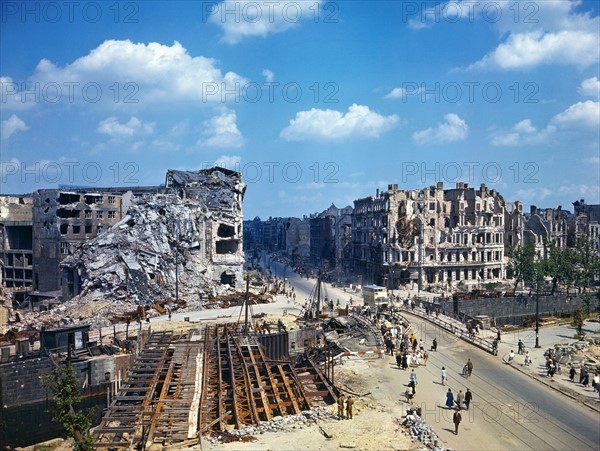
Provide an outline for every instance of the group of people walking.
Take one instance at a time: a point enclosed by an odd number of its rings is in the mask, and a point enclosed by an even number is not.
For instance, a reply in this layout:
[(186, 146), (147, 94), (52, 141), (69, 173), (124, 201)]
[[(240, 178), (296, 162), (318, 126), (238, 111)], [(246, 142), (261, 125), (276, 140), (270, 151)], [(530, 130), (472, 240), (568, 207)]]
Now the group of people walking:
[(446, 396), (446, 402), (445, 404), (448, 409), (453, 409), (456, 404), (456, 409), (453, 415), (453, 421), (455, 428), (455, 434), (458, 435), (459, 424), (461, 423), (462, 419), (461, 413), (463, 402), (467, 410), (469, 409), (469, 406), (473, 398), (471, 390), (467, 388), (466, 393), (463, 394), (462, 390), (460, 390), (455, 399), (452, 389), (449, 387)]

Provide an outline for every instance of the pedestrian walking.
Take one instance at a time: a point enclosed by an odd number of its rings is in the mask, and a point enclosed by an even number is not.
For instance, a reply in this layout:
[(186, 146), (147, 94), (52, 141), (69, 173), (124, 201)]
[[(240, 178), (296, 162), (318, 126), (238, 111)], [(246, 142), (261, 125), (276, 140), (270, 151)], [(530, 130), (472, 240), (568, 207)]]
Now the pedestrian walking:
[(449, 388), (446, 395), (446, 402), (445, 404), (448, 409), (452, 408), (454, 404), (454, 396), (450, 388)]
[(354, 401), (351, 397), (350, 395), (349, 395), (346, 402), (346, 413), (347, 419), (352, 419), (353, 417), (353, 407)]
[(344, 419), (344, 396), (342, 395), (341, 394), (337, 401), (338, 407), (338, 415), (339, 419)]
[(462, 404), (464, 401), (464, 395), (461, 389), (459, 391), (458, 395), (457, 393), (456, 402), (458, 410), (461, 410), (462, 408)]
[(414, 369), (412, 369), (410, 376), (410, 381), (414, 382), (415, 388), (417, 384), (417, 377), (416, 373)]
[(402, 369), (405, 370), (408, 368), (408, 354), (405, 352), (402, 357)]
[(419, 349), (422, 353), (424, 350), (424, 343), (422, 339), (420, 339), (419, 344)]
[(438, 339), (434, 338), (432, 344), (431, 350), (435, 352), (436, 350), (437, 352), (437, 340)]
[(453, 415), (453, 422), (455, 426), (455, 435), (458, 435), (458, 431), (459, 425), (462, 420), (462, 417), (459, 411), (455, 411)]
[(472, 400), (472, 392), (467, 388), (464, 398), (464, 402), (467, 410), (469, 409), (469, 405)]
[(446, 367), (442, 367), (441, 374), (442, 381), (442, 385), (445, 385), (445, 383), (447, 379), (447, 372), (445, 368)]
[(427, 366), (427, 362), (429, 357), (429, 355), (427, 351), (424, 351), (423, 356), (424, 366)]
[(396, 362), (398, 368), (401, 368), (402, 364), (402, 356), (400, 352), (401, 351), (397, 351), (395, 356)]
[(473, 364), (470, 358), (468, 358), (467, 363), (466, 363), (468, 375), (471, 376), (473, 368)]
[(573, 364), (569, 364), (570, 368), (569, 373), (570, 381), (573, 382), (574, 382), (574, 378), (576, 374), (576, 370), (575, 369), (572, 365)]
[(524, 354), (524, 345), (521, 339), (519, 339), (518, 342), (518, 354), (520, 355)]
[(529, 351), (526, 351), (525, 356), (525, 360), (524, 364), (528, 367), (531, 362)]

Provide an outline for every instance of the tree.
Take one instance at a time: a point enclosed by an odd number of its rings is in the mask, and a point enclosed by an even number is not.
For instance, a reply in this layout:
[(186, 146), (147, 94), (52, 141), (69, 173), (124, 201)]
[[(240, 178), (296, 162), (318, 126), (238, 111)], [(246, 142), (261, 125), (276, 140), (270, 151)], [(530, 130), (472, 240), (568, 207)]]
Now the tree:
[(568, 248), (561, 249), (557, 244), (555, 240), (544, 241), (545, 251), (545, 258), (539, 263), (541, 274), (552, 278), (552, 284), (551, 293), (553, 296), (559, 284), (565, 284), (569, 287), (572, 283), (574, 278), (575, 262), (575, 255), (572, 249)]
[(573, 318), (573, 324), (577, 329), (578, 334), (581, 336), (583, 332), (583, 327), (585, 319), (585, 316), (584, 311), (582, 307), (578, 307), (575, 311)]
[(85, 451), (92, 450), (93, 442), (92, 437), (89, 431), (92, 425), (92, 410), (82, 411), (76, 411), (74, 407), (80, 402), (81, 398), (79, 391), (79, 382), (74, 373), (71, 363), (67, 362), (64, 366), (59, 364), (55, 366), (54, 370), (45, 379), (45, 383), (49, 389), (52, 395), (52, 399), (54, 403), (53, 416), (54, 421), (62, 424), (68, 437), (74, 438), (75, 442), (74, 450), (79, 451)]
[(577, 287), (585, 292), (586, 288), (589, 287), (590, 283), (600, 277), (600, 259), (598, 253), (590, 236), (586, 233), (581, 233), (576, 237), (575, 244), (575, 279)]
[(530, 243), (523, 246), (515, 246), (510, 249), (509, 254), (510, 259), (508, 267), (515, 281), (514, 286), (515, 293), (520, 282), (531, 283), (536, 280), (536, 273), (539, 269), (536, 263), (536, 254), (534, 245)]

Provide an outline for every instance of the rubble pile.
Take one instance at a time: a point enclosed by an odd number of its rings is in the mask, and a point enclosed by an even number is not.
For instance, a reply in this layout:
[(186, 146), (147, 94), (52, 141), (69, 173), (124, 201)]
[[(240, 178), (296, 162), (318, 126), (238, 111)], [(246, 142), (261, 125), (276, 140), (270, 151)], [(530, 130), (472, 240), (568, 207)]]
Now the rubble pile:
[(424, 445), (429, 449), (432, 449), (436, 451), (444, 451), (447, 449), (439, 446), (437, 436), (430, 426), (420, 417), (417, 410), (409, 410), (407, 415), (400, 423), (405, 426), (412, 439), (418, 441)]
[[(79, 300), (108, 299), (125, 299), (140, 304), (153, 304), (157, 298), (175, 297), (176, 270), (179, 272), (179, 297), (198, 299), (199, 293), (207, 292), (210, 284), (206, 274), (208, 265), (206, 257), (200, 254), (200, 241), (205, 237), (199, 236), (198, 222), (204, 220), (196, 217), (198, 213), (177, 196), (167, 194), (150, 196), (134, 199), (132, 206), (125, 217), (104, 234), (79, 246), (78, 250), (62, 264), (79, 265), (82, 282), (82, 292), (79, 296)], [(217, 294), (228, 292), (227, 288), (212, 285)]]
[(313, 423), (317, 423), (322, 420), (334, 418), (329, 412), (327, 407), (315, 407), (311, 409), (294, 415), (274, 417), (271, 421), (264, 421), (256, 426), (249, 426), (232, 431), (225, 434), (221, 432), (208, 439), (213, 443), (217, 443), (224, 440), (229, 441), (233, 441), (230, 436), (237, 437), (241, 437), (252, 436), (269, 432), (286, 432), (295, 429), (302, 428)]

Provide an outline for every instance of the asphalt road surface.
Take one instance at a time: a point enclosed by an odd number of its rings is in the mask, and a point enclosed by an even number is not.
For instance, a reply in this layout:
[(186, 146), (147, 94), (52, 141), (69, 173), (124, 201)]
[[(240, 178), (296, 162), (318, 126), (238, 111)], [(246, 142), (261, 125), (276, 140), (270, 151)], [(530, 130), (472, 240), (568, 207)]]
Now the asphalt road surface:
[[(406, 315), (417, 330), (416, 336), (430, 344), (435, 336), (439, 343), (437, 352), (431, 352), (428, 366), (419, 368), (419, 382), (423, 381), (420, 391), (427, 389), (423, 398), (425, 406), (423, 416), (446, 443), (456, 449), (571, 450), (600, 449), (600, 414), (520, 373), (507, 367), (499, 356), (493, 356), (459, 339), (455, 336), (416, 316)], [(439, 431), (436, 425), (438, 413), (430, 401), (432, 393), (438, 404), (443, 405), (448, 386), (456, 394), (460, 389), (464, 393), (467, 387), (473, 392), (474, 398), (471, 409), (462, 413), (463, 419), (461, 426), (466, 431), (455, 438), (451, 429)], [(465, 378), (460, 374), (468, 357), (475, 363), (472, 376)], [(448, 375), (447, 387), (441, 385), (441, 366), (447, 367)], [(437, 407), (447, 413), (440, 416), (450, 416), (450, 411)]]

